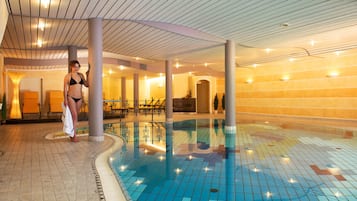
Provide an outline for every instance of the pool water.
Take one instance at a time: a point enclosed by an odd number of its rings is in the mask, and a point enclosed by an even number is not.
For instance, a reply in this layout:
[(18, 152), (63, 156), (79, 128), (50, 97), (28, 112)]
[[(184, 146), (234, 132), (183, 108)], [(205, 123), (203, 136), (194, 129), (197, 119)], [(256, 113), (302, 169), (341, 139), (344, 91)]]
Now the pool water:
[(123, 146), (111, 156), (109, 161), (121, 184), (125, 188), (129, 200), (148, 201), (199, 201), (220, 200), (224, 201), (243, 200), (357, 200), (357, 144), (353, 132), (346, 135), (341, 131), (314, 128), (310, 129), (306, 126), (296, 126), (284, 124), (273, 124), (268, 122), (254, 123), (238, 123), (236, 133), (225, 133), (223, 119), (195, 119), (166, 124), (162, 122), (129, 122), (111, 123), (104, 126), (106, 133), (120, 136), (125, 142)]

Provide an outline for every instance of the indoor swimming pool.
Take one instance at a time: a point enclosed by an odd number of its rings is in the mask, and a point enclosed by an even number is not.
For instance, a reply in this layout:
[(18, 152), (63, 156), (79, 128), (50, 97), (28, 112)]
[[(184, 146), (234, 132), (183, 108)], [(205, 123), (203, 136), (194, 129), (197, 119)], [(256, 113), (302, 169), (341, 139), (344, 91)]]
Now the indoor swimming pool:
[(118, 136), (125, 141), (124, 145), (109, 158), (109, 162), (129, 200), (148, 201), (201, 201), (218, 200), (222, 201), (261, 200), (357, 200), (357, 144), (354, 131), (349, 131), (319, 127), (311, 127), (304, 125), (281, 124), (266, 122), (247, 122), (237, 123), (237, 133), (225, 133), (223, 119), (195, 119), (175, 122), (167, 125), (163, 122), (127, 122), (109, 123), (104, 125), (105, 132)]

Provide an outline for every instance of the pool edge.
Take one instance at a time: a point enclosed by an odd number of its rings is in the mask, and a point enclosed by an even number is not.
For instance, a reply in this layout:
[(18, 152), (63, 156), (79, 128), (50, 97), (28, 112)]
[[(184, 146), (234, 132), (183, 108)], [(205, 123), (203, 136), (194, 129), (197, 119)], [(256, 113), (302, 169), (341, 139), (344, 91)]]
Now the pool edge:
[(118, 200), (129, 201), (127, 198), (129, 197), (125, 195), (125, 192), (120, 185), (117, 179), (115, 174), (110, 166), (109, 162), (108, 164), (108, 159), (112, 153), (116, 150), (123, 144), (122, 140), (118, 137), (112, 135), (106, 134), (105, 135), (109, 137), (110, 137), (114, 140), (114, 144), (111, 147), (100, 154), (98, 156), (95, 160), (95, 165), (100, 178), (103, 189), (104, 197), (105, 195), (105, 200), (109, 201), (114, 200)]

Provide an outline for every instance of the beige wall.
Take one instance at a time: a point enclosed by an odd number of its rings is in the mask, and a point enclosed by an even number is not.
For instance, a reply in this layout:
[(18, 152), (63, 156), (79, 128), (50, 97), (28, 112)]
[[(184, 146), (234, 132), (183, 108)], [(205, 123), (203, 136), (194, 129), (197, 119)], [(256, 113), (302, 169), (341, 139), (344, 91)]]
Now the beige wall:
[[(24, 75), (20, 84), (20, 106), (21, 104), (21, 100), (23, 90), (33, 91), (37, 91), (39, 94), (39, 102), (41, 105), (41, 112), (45, 114), (48, 110), (48, 106), (47, 93), (51, 90), (58, 90), (63, 91), (63, 79), (67, 72), (66, 70), (56, 70), (52, 71), (21, 71)], [(13, 96), (13, 91), (12, 93), (13, 86), (9, 77), (7, 80), (7, 103), (10, 104)], [(41, 93), (40, 82), (42, 78), (43, 85), (42, 94)], [(41, 100), (41, 96), (42, 95), (42, 103)]]
[[(357, 59), (355, 55), (348, 55), (348, 56), (329, 54), (331, 55), (323, 55), (318, 58), (309, 58), (302, 61), (297, 60), (293, 62), (278, 62), (264, 65), (253, 68), (238, 68), (236, 72), (236, 111), (241, 112), (299, 116), (330, 118), (357, 119)], [(332, 72), (339, 72), (338, 77), (328, 77), (327, 75)], [(251, 84), (246, 83), (247, 78), (254, 80)], [(291, 78), (286, 81), (280, 80), (284, 76)]]
[[(191, 79), (189, 75), (187, 74), (176, 74), (178, 75), (174, 75), (173, 82), (173, 98), (181, 98), (186, 97), (189, 92), (190, 88), (189, 83), (189, 79)], [(192, 91), (191, 92), (192, 94)]]
[[(237, 68), (236, 73), (236, 111), (239, 112), (297, 116), (328, 118), (357, 119), (357, 59), (354, 55), (338, 56), (332, 54), (330, 55), (322, 55), (318, 57), (308, 57), (301, 61), (299, 60), (292, 62), (285, 61), (259, 65), (255, 68)], [(217, 92), (219, 99), (219, 110), (221, 110), (221, 98), (224, 92), (225, 86), (225, 82), (224, 78), (216, 78), (209, 76), (195, 76), (187, 74), (174, 75), (173, 92), (173, 98), (183, 98), (191, 89), (192, 97), (196, 97), (196, 85), (199, 80), (206, 80), (210, 82), (210, 103), (212, 106), (214, 96)], [(52, 90), (63, 90), (63, 78), (67, 72), (63, 70), (55, 71), (24, 71), (25, 78), (34, 78), (43, 79), (43, 104), (46, 110), (47, 91)], [(148, 82), (143, 79), (139, 81), (139, 99), (142, 101), (151, 97), (160, 98), (165, 98), (164, 78), (159, 79), (152, 79)], [(121, 79), (117, 78), (103, 77), (103, 91), (105, 98), (121, 99)], [(126, 77), (127, 99), (132, 106), (133, 94), (133, 78)], [(10, 103), (12, 92), (11, 80), (7, 80), (8, 98), (8, 102)], [(326, 76), (331, 72), (339, 72), (338, 77), (330, 77)], [(84, 89), (85, 101), (87, 98), (88, 90)], [(26, 84), (26, 88), (31, 90), (32, 84)], [(283, 76), (289, 77), (288, 81), (282, 81)], [(246, 83), (247, 78), (254, 81), (250, 84)]]
[(0, 1), (0, 43), (1, 45), (2, 41), (5, 31), (7, 23), (8, 17), (8, 13), (6, 3), (5, 1)]

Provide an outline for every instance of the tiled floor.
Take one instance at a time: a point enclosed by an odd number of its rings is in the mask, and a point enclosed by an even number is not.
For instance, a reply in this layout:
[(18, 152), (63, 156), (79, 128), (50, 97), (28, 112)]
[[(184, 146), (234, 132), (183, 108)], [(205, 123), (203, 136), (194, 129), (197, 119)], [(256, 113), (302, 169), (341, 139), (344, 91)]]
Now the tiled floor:
[(112, 138), (105, 138), (104, 143), (89, 142), (86, 137), (81, 137), (79, 143), (71, 143), (68, 139), (50, 140), (46, 140), (45, 136), (52, 132), (57, 132), (61, 130), (61, 123), (43, 123), (39, 124), (27, 124), (5, 125), (0, 125), (0, 201), (28, 201), (95, 201), (101, 200), (97, 189), (95, 173), (93, 169), (93, 162), (97, 154), (111, 146), (112, 142)]
[[(93, 142), (89, 142), (86, 137), (81, 137), (79, 143), (72, 143), (67, 139), (48, 140), (44, 137), (50, 133), (55, 133), (61, 131), (62, 123), (56, 123), (27, 124), (5, 125), (0, 126), (0, 201), (25, 200), (42, 201), (101, 200), (101, 195), (97, 185), (96, 172), (94, 168), (94, 160), (99, 153), (109, 148), (114, 142), (111, 138), (105, 137), (104, 143)], [(315, 121), (327, 126), (326, 132), (335, 133), (334, 127), (349, 129), (347, 130), (355, 129), (357, 125), (355, 121)], [(191, 118), (205, 118), (212, 115), (183, 115), (179, 114), (174, 116), (175, 120)], [(294, 119), (287, 119), (271, 118), (260, 116), (256, 121), (294, 121)], [(324, 174), (324, 168), (319, 166), (313, 166), (310, 168), (318, 174)], [(239, 121), (250, 121), (253, 116), (245, 115), (237, 115)], [(155, 121), (164, 121), (166, 117), (163, 114), (154, 116)], [(149, 115), (145, 116), (140, 116), (139, 119), (145, 121), (149, 120), (153, 117)], [(340, 180), (345, 178), (338, 175), (328, 175)], [(135, 116), (129, 116), (125, 121), (130, 121), (136, 118)], [(356, 134), (352, 132), (345, 132), (346, 137)], [(314, 123), (309, 119), (305, 120), (298, 120), (302, 122)], [(115, 119), (104, 121), (120, 121)], [(81, 122), (83, 126), (88, 122)], [(222, 118), (222, 114), (217, 115)]]

